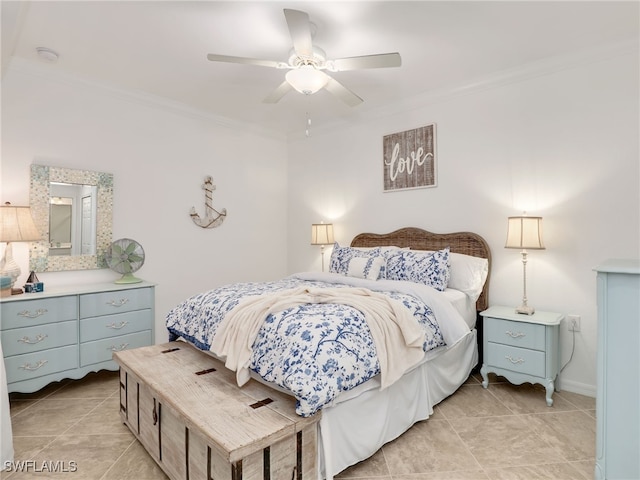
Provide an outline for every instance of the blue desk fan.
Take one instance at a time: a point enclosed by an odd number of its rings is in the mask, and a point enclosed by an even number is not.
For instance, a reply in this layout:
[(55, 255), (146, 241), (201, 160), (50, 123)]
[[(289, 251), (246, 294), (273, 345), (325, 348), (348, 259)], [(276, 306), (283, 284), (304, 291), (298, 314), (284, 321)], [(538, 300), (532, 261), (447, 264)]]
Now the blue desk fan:
[(109, 268), (118, 273), (122, 274), (122, 277), (114, 282), (117, 284), (129, 284), (142, 282), (143, 280), (132, 275), (144, 265), (145, 255), (143, 248), (137, 241), (127, 238), (122, 238), (112, 242), (105, 256), (106, 261)]

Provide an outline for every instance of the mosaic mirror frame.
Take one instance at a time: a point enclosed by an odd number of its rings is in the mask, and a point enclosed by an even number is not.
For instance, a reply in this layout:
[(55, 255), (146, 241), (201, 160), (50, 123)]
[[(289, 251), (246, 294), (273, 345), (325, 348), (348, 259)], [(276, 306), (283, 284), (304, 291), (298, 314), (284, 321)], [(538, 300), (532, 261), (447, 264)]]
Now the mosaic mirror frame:
[[(45, 272), (92, 269), (99, 269), (107, 267), (105, 256), (112, 240), (113, 194), (113, 175), (108, 173), (31, 164), (30, 203), (33, 219), (42, 236), (40, 241), (31, 243), (30, 254), (30, 270), (37, 272)], [(96, 250), (96, 255), (53, 256), (49, 255), (49, 226), (50, 182), (90, 185), (97, 186)]]

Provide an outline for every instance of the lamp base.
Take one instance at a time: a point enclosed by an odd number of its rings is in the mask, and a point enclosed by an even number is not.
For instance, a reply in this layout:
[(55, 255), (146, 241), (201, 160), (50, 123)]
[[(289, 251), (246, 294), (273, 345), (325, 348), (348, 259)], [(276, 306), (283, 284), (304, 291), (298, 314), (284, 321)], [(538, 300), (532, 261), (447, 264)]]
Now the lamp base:
[(516, 313), (528, 315), (533, 315), (535, 311), (534, 307), (533, 307), (526, 305), (522, 305), (518, 307), (515, 309)]

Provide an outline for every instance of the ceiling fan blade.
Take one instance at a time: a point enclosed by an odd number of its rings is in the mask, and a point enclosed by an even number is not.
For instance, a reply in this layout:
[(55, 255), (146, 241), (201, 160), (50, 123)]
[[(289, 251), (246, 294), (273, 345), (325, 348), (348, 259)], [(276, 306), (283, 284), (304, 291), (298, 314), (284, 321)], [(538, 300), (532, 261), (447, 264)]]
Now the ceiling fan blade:
[(276, 68), (282, 68), (282, 62), (275, 61), (233, 56), (222, 55), (212, 54), (208, 54), (207, 59), (211, 61), (218, 62), (255, 65)]
[(298, 56), (313, 57), (313, 53), (312, 38), (309, 17), (306, 12), (290, 9), (284, 9), (284, 13), (292, 40), (294, 49)]
[(332, 61), (333, 67), (332, 71), (342, 71), (362, 69), (381, 68), (397, 67), (401, 66), (401, 58), (399, 53), (393, 53), (379, 54), (337, 59)]
[(331, 93), (337, 97), (348, 105), (354, 107), (358, 105), (363, 102), (363, 99), (344, 86), (333, 78), (329, 76), (329, 79), (327, 83), (324, 88)]
[(263, 103), (276, 103), (287, 93), (294, 88), (286, 81), (285, 81), (276, 88), (276, 89), (263, 100)]

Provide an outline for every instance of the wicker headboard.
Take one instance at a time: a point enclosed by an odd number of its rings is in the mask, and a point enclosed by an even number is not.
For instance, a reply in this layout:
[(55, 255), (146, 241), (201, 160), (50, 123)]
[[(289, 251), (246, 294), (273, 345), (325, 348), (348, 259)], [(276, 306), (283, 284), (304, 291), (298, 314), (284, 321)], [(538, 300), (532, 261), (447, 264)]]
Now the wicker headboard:
[(491, 267), (491, 254), (487, 242), (479, 235), (469, 232), (460, 232), (444, 234), (438, 234), (412, 227), (406, 227), (387, 234), (362, 233), (353, 238), (351, 247), (399, 246), (403, 248), (407, 247), (417, 250), (438, 250), (449, 247), (451, 252), (464, 254), (489, 259), (489, 273), (481, 294), (476, 303), (477, 311), (488, 309), (488, 296)]

